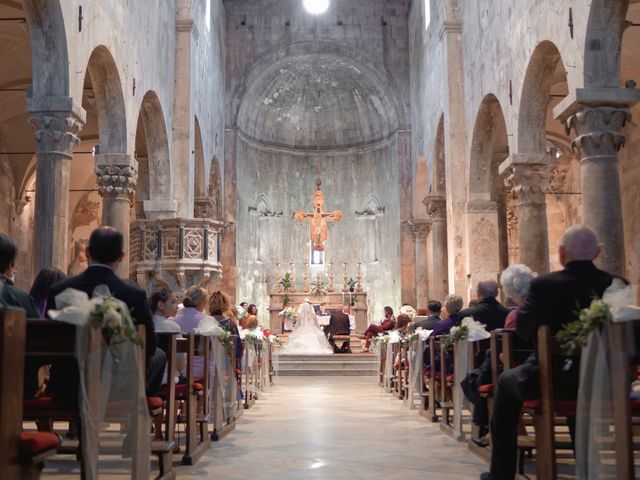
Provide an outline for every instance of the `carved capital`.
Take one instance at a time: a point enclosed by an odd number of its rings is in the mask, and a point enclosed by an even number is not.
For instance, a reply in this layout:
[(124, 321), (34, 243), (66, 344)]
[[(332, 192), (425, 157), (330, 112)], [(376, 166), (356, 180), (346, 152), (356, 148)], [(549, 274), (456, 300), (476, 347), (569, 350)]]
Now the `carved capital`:
[(440, 221), (444, 221), (446, 217), (446, 201), (445, 197), (441, 196), (432, 195), (428, 195), (423, 199), (423, 203), (426, 207), (426, 210), (432, 222)]
[(577, 137), (571, 143), (573, 151), (579, 150), (582, 156), (581, 163), (587, 162), (592, 156), (615, 156), (625, 142), (625, 137), (622, 133), (623, 126), (632, 119), (629, 108), (616, 106), (603, 106), (582, 105), (577, 112), (569, 117), (565, 123), (565, 129), (568, 136), (573, 129)]
[(432, 224), (431, 220), (415, 220), (410, 224), (412, 236), (415, 242), (421, 241), (425, 240), (429, 233), (430, 233)]
[(510, 172), (505, 181), (505, 185), (511, 188), (511, 192), (518, 201), (518, 204), (539, 203), (544, 203), (549, 180), (549, 169), (547, 165), (543, 164), (513, 164), (510, 169)]
[(36, 149), (39, 154), (52, 154), (61, 155), (71, 159), (74, 146), (80, 143), (80, 139), (78, 135), (82, 127), (80, 119), (73, 112), (36, 112), (30, 116), (28, 120), (32, 125), (35, 131)]
[(96, 157), (95, 173), (100, 195), (104, 197), (113, 197), (113, 198), (130, 200), (134, 194), (138, 176), (137, 167), (137, 161), (128, 155), (119, 155), (103, 154)]

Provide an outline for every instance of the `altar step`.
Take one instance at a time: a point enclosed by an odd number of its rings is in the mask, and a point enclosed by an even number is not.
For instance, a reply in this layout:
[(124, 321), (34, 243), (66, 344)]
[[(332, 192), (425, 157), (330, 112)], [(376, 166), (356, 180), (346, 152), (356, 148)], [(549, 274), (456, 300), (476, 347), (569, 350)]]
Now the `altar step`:
[(377, 373), (378, 365), (376, 356), (372, 354), (344, 354), (322, 355), (293, 355), (279, 354), (276, 363), (277, 375), (284, 376), (375, 376)]

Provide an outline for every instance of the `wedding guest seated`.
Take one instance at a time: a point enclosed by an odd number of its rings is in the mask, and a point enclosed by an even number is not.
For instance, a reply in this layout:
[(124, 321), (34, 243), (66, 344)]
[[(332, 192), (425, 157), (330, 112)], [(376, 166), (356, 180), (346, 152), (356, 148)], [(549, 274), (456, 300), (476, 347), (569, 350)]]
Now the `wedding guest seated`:
[(246, 323), (247, 327), (246, 328), (249, 332), (254, 331), (258, 328), (258, 320), (256, 316), (254, 315), (248, 315)]
[(509, 310), (500, 304), (496, 299), (498, 292), (498, 283), (494, 280), (489, 279), (478, 283), (476, 292), (480, 303), (459, 312), (462, 318), (470, 317), (482, 324), (486, 325), (487, 332), (500, 328), (504, 327), (505, 320)]
[(240, 321), (240, 326), (243, 328), (247, 328), (247, 318), (252, 315), (257, 316), (258, 312), (257, 306), (253, 304), (250, 304), (246, 309), (247, 315), (243, 317)]
[[(125, 257), (123, 236), (118, 230), (107, 226), (97, 228), (91, 233), (86, 253), (89, 265), (84, 272), (52, 285), (47, 302), (50, 309), (55, 307), (55, 297), (66, 289), (70, 288), (82, 291), (91, 297), (96, 286), (106, 285), (113, 296), (127, 305), (135, 324), (146, 326), (146, 342), (147, 395), (152, 396), (157, 394), (160, 389), (166, 362), (166, 354), (157, 347), (157, 339), (151, 311), (145, 291), (119, 277), (115, 271)], [(56, 376), (56, 365), (52, 369), (51, 390), (53, 395), (68, 397), (78, 392), (78, 376), (70, 374), (74, 367), (70, 370), (60, 365), (57, 370), (65, 373), (61, 376)]]
[[(215, 318), (203, 312), (208, 308), (209, 296), (207, 290), (201, 287), (193, 286), (187, 289), (184, 295), (183, 302), (184, 308), (179, 311), (174, 320), (180, 327), (183, 333), (192, 333), (196, 328), (206, 326), (217, 325), (218, 323)], [(201, 356), (194, 356), (193, 365), (195, 380), (202, 380), (204, 373), (204, 358)], [(186, 371), (182, 374), (186, 377)]]
[[(484, 438), (488, 432), (488, 418), (487, 399), (480, 395), (479, 388), (492, 382), (491, 359), (489, 352), (485, 352), (485, 358), (477, 368), (470, 372), (462, 383), (462, 388), (465, 395), (474, 406), (472, 420), (473, 424), (478, 427), (478, 438), (472, 439), (478, 446), (488, 446), (488, 440)], [(501, 286), (505, 295), (509, 297), (518, 308), (511, 310), (506, 318), (504, 328), (515, 328), (519, 309), (525, 302), (531, 282), (536, 275), (525, 265), (520, 264), (510, 266), (503, 271), (500, 277)]]
[(411, 319), (408, 315), (404, 314), (400, 314), (397, 318), (396, 323), (394, 330), (396, 330), (403, 335), (405, 335), (410, 332), (411, 323)]
[(384, 306), (384, 318), (380, 325), (374, 324), (370, 324), (366, 331), (364, 333), (362, 338), (366, 339), (364, 349), (365, 351), (369, 351), (370, 342), (373, 337), (390, 330), (394, 328), (395, 324), (395, 319), (392, 307), (388, 306)]
[(164, 288), (152, 294), (150, 298), (151, 309), (153, 316), (153, 320), (156, 332), (169, 333), (173, 332), (178, 333), (182, 332), (180, 325), (170, 318), (176, 316), (178, 308), (178, 303), (176, 295), (168, 289)]
[[(38, 318), (46, 318), (47, 306), (47, 302), (50, 288), (56, 283), (67, 278), (64, 272), (56, 268), (43, 268), (36, 276), (31, 287), (29, 294), (37, 306), (39, 313)], [(43, 396), (50, 378), (50, 365), (35, 361), (35, 359), (30, 358), (25, 360), (25, 386), (24, 384), (25, 398), (30, 397), (35, 393), (36, 397)]]
[(47, 306), (49, 291), (54, 284), (67, 278), (67, 275), (59, 269), (51, 267), (42, 269), (36, 276), (31, 287), (29, 294), (34, 301), (39, 310), (39, 314), (38, 318), (46, 318)]
[[(528, 341), (534, 341), (539, 326), (548, 325), (553, 336), (566, 324), (575, 320), (578, 312), (589, 306), (594, 297), (601, 297), (615, 276), (598, 269), (593, 262), (601, 252), (596, 234), (586, 226), (576, 225), (566, 230), (560, 242), (559, 257), (563, 270), (540, 276), (532, 280), (527, 298), (518, 315), (516, 329), (519, 336)], [(512, 480), (516, 474), (517, 429), (523, 401), (535, 399), (539, 394), (538, 362), (534, 352), (523, 364), (502, 373), (499, 378), (495, 395), (491, 425), (492, 448), (490, 472), (483, 473), (480, 478), (485, 480), (506, 479)], [(560, 398), (576, 397), (577, 381), (576, 367), (563, 372), (563, 382), (557, 392)], [(568, 419), (571, 426), (575, 419)]]
[(235, 368), (239, 368), (241, 356), (242, 356), (242, 342), (239, 335), (238, 322), (238, 311), (236, 307), (232, 306), (228, 296), (225, 293), (218, 290), (212, 294), (209, 303), (209, 312), (218, 322), (221, 327), (228, 329), (231, 334), (235, 336), (235, 351), (237, 367)]
[(438, 321), (433, 328), (432, 336), (448, 335), (452, 327), (459, 325), (463, 317), (461, 311), (463, 304), (463, 298), (457, 295), (448, 295), (445, 299), (445, 308), (447, 313), (447, 317)]
[(410, 328), (411, 331), (415, 331), (417, 328), (421, 328), (425, 330), (433, 330), (436, 323), (440, 321), (440, 316), (442, 308), (441, 302), (434, 300), (430, 300), (428, 304), (428, 318), (414, 322), (413, 322)]
[(0, 234), (0, 283), (3, 285), (0, 289), (0, 303), (12, 307), (20, 308), (25, 310), (27, 318), (39, 318), (39, 311), (33, 299), (25, 292), (19, 289), (14, 285), (16, 269), (15, 264), (18, 252), (16, 243), (8, 236), (4, 234)]

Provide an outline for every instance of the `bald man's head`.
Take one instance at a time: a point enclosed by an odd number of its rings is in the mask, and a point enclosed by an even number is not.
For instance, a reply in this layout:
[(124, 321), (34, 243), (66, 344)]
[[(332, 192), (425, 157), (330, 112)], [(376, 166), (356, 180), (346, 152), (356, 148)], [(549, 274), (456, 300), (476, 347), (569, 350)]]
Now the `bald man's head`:
[(588, 227), (583, 225), (574, 225), (567, 229), (561, 239), (559, 251), (560, 257), (560, 261), (563, 266), (572, 261), (592, 261), (597, 258), (601, 250), (596, 233)]
[(482, 281), (478, 283), (477, 288), (477, 294), (480, 299), (490, 297), (497, 297), (498, 293), (498, 289), (499, 287), (497, 281), (491, 279), (487, 279)]

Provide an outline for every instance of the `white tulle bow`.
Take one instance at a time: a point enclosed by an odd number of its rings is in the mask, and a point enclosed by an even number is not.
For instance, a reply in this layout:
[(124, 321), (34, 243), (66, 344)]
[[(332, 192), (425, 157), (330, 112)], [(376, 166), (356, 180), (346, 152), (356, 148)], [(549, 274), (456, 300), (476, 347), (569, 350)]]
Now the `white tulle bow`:
[(482, 324), (471, 317), (467, 317), (462, 320), (461, 325), (466, 326), (469, 332), (467, 340), (471, 342), (480, 341), (485, 339), (490, 338), (491, 334), (486, 330), (486, 325)]
[(636, 302), (634, 285), (628, 284), (619, 279), (614, 279), (611, 285), (605, 291), (603, 295), (603, 300), (610, 308), (613, 322), (623, 322), (640, 319), (640, 307), (632, 305)]
[(419, 336), (422, 341), (427, 340), (431, 335), (433, 331), (434, 330), (430, 330), (424, 329), (422, 327), (418, 327), (415, 331)]
[[(55, 300), (58, 310), (48, 310), (48, 314), (51, 319), (79, 326), (85, 325), (89, 322), (90, 313), (94, 310), (96, 305), (104, 301), (105, 298), (111, 297), (111, 293), (109, 289), (106, 285), (98, 285), (93, 292), (93, 296), (90, 300), (87, 293), (71, 288), (66, 289), (55, 297)], [(127, 305), (114, 298), (113, 300), (125, 311)]]

